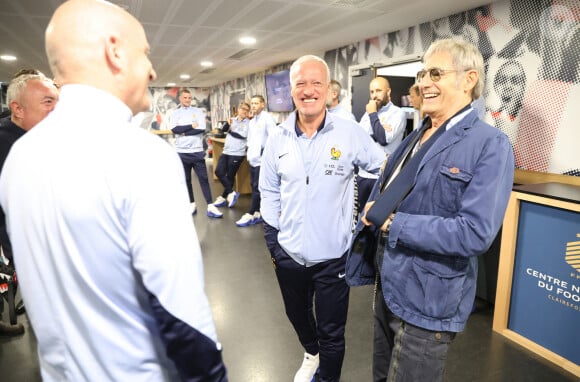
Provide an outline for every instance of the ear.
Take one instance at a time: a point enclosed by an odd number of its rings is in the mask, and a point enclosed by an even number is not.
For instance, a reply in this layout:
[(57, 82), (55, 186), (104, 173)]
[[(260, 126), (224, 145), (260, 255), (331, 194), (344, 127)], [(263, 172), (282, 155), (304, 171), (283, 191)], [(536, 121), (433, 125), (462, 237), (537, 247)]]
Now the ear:
[(23, 119), (24, 113), (22, 106), (16, 101), (14, 100), (10, 102), (9, 107), (10, 111), (14, 118), (21, 119)]
[(123, 67), (124, 57), (125, 59), (124, 52), (120, 45), (119, 38), (115, 35), (109, 35), (105, 41), (105, 55), (107, 62), (114, 72), (120, 71)]
[(476, 85), (478, 81), (478, 73), (477, 71), (472, 69), (467, 71), (464, 77), (464, 92), (471, 94), (473, 89)]
[(390, 87), (387, 92), (387, 96), (390, 98), (391, 97), (391, 93), (392, 89)]

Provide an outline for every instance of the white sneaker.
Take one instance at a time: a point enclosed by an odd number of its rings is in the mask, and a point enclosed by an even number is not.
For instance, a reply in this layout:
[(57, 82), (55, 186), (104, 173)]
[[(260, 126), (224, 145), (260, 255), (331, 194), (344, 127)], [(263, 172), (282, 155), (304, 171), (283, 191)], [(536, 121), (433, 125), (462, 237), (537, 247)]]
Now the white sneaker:
[(238, 199), (240, 194), (238, 192), (234, 191), (233, 191), (227, 195), (227, 197), (228, 207), (231, 208), (235, 205)]
[(304, 359), (302, 364), (300, 368), (295, 375), (294, 382), (311, 382), (318, 371), (319, 365), (319, 354), (313, 355), (308, 353), (304, 353)]
[(227, 200), (223, 197), (221, 195), (217, 197), (213, 204), (217, 207), (224, 207), (226, 204)]
[(252, 224), (258, 224), (263, 222), (263, 220), (260, 212), (258, 211), (256, 211), (253, 216), (253, 220)]
[(193, 202), (191, 204), (191, 214), (194, 215), (196, 214), (197, 210), (196, 204), (197, 203)]
[(245, 227), (253, 224), (253, 219), (254, 219), (253, 215), (249, 214), (250, 213), (245, 213), (236, 223), (237, 226), (240, 227)]
[(208, 217), (217, 218), (221, 218), (223, 215), (214, 204), (208, 204), (207, 211), (207, 215)]

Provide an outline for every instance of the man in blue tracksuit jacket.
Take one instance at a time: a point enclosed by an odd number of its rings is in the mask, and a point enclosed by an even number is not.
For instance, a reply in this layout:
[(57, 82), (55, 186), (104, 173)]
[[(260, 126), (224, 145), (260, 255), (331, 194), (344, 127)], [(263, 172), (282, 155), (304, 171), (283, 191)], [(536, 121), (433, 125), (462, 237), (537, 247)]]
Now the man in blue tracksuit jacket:
[(354, 172), (355, 165), (377, 174), (386, 157), (356, 122), (327, 113), (325, 105), (330, 79), (327, 64), (317, 56), (303, 56), (293, 63), (290, 72), (293, 99), (297, 109), (267, 141), (262, 158), (259, 185), (262, 198), (261, 211), (265, 224), (265, 238), (273, 260), (287, 315), (306, 351), (302, 366), (295, 375), (294, 382), (310, 382), (320, 366), (320, 381), (339, 381), (345, 346), (344, 332), (347, 315), (349, 289), (344, 278), (345, 254), (349, 247), (355, 216), (355, 195)]
[[(424, 119), (425, 126), (413, 132), (389, 158), (387, 166), (372, 192), (357, 231), (365, 226), (380, 227), (379, 247), (373, 260), (352, 251), (347, 261), (347, 278), (350, 285), (377, 284), (375, 299), (375, 326), (373, 368), (374, 381), (442, 381), (447, 351), (456, 333), (463, 330), (471, 311), (476, 289), (477, 257), (489, 248), (501, 225), (513, 183), (514, 157), (508, 138), (499, 130), (481, 121), (470, 105), (473, 98), (479, 97), (483, 84), (483, 60), (479, 51), (472, 44), (456, 40), (438, 40), (428, 49), (423, 60), (425, 68), (417, 76), (423, 99), (423, 110), (430, 118)], [(405, 149), (415, 137), (419, 138), (407, 158), (421, 155), (418, 168), (411, 179), (412, 187), (392, 214), (387, 211), (385, 220), (369, 221), (367, 217), (373, 204), (381, 205), (380, 193), (382, 185), (395, 178), (397, 165), (404, 156)], [(395, 191), (387, 186), (384, 194)], [(405, 166), (398, 175), (404, 174)]]
[(179, 97), (180, 103), (180, 107), (171, 114), (169, 119), (172, 132), (177, 135), (175, 142), (175, 147), (183, 165), (192, 214), (196, 214), (197, 208), (194, 198), (191, 173), (192, 169), (196, 173), (205, 199), (207, 203), (207, 216), (214, 218), (221, 218), (222, 214), (212, 202), (211, 188), (210, 188), (205, 160), (205, 152), (203, 148), (203, 141), (206, 128), (205, 116), (201, 108), (191, 106), (192, 98), (191, 91), (186, 88), (182, 88)]

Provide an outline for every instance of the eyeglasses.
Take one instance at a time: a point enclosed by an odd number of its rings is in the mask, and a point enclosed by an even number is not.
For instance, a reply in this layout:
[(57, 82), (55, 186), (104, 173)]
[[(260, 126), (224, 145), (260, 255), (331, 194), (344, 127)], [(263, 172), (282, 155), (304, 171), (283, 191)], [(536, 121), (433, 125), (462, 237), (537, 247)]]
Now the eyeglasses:
[(421, 70), (417, 72), (416, 79), (419, 84), (423, 79), (428, 72), (432, 82), (438, 82), (441, 78), (443, 76), (452, 72), (465, 71), (467, 70), (456, 70), (448, 69), (432, 68), (428, 70)]

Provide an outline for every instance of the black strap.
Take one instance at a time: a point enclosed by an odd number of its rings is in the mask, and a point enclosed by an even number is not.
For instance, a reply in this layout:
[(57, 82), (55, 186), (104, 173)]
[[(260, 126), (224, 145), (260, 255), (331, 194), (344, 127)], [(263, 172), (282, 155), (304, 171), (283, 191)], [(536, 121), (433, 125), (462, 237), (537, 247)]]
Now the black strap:
[[(395, 211), (399, 205), (411, 190), (414, 186), (415, 177), (422, 159), (437, 139), (446, 131), (446, 127), (448, 123), (452, 118), (469, 109), (472, 106), (468, 105), (456, 113), (443, 124), (437, 130), (420, 148), (417, 153), (404, 163), (402, 168), (396, 176), (381, 193), (379, 197), (366, 214), (366, 219), (373, 223), (378, 227), (381, 227), (391, 213)], [(420, 137), (422, 137), (427, 128), (426, 125), (432, 125), (425, 123), (421, 131), (411, 140), (407, 143), (404, 154), (399, 157), (397, 165), (406, 160), (410, 152)], [(396, 167), (394, 165), (391, 171), (395, 171)]]

